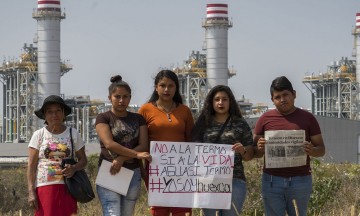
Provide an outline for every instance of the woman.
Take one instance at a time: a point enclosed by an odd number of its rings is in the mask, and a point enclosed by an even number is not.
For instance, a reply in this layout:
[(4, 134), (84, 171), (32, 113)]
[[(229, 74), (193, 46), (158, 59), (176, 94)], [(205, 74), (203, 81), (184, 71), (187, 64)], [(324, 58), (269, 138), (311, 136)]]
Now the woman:
[[(145, 118), (148, 129), (149, 137), (149, 141), (162, 141), (185, 142), (191, 141), (191, 130), (194, 124), (192, 115), (190, 109), (186, 106), (182, 104), (182, 98), (179, 92), (179, 82), (175, 73), (169, 70), (161, 70), (155, 78), (155, 85), (154, 90), (148, 102), (140, 108), (139, 113)], [(191, 208), (164, 207), (156, 206), (151, 206), (151, 214), (159, 216), (168, 216), (171, 212), (173, 216), (191, 215)], [(148, 174), (145, 175), (145, 183), (147, 187)]]
[(46, 126), (34, 132), (29, 144), (29, 156), (27, 174), (27, 178), (29, 195), (28, 200), (30, 207), (35, 208), (35, 216), (50, 215), (68, 216), (77, 214), (77, 202), (69, 193), (64, 183), (64, 177), (68, 178), (73, 176), (76, 171), (84, 169), (87, 163), (87, 159), (85, 153), (84, 143), (76, 129), (72, 129), (74, 147), (75, 154), (78, 160), (76, 164), (72, 165), (68, 165), (62, 170), (61, 165), (62, 159), (71, 158), (72, 148), (70, 136), (69, 127), (64, 125), (65, 117), (71, 113), (71, 108), (65, 104), (64, 100), (60, 97), (55, 95), (51, 95), (44, 100), (43, 106), (34, 113), (39, 118), (45, 120)]
[(108, 89), (110, 93), (108, 97), (112, 105), (111, 110), (98, 115), (96, 119), (96, 130), (100, 140), (101, 152), (99, 160), (99, 168), (104, 160), (112, 162), (109, 172), (114, 175), (118, 173), (121, 167), (125, 167), (134, 171), (127, 194), (126, 196), (114, 192), (98, 185), (96, 186), (98, 195), (102, 206), (104, 216), (109, 215), (121, 215), (125, 216), (132, 215), (135, 207), (136, 202), (140, 195), (141, 185), (141, 176), (139, 159), (151, 160), (151, 156), (148, 152), (148, 141), (146, 124), (142, 116), (136, 113), (132, 113), (127, 111), (128, 106), (131, 98), (131, 89), (129, 85), (123, 81), (121, 76), (118, 75), (111, 78), (111, 83)]
[(230, 210), (210, 209), (203, 209), (204, 216), (214, 216), (218, 212), (220, 216), (229, 216), (240, 215), (243, 204), (245, 200), (246, 192), (246, 187), (244, 169), (242, 162), (242, 160), (247, 161), (252, 159), (253, 155), (252, 144), (253, 146), (252, 132), (247, 122), (243, 119), (237, 103), (231, 90), (229, 87), (223, 85), (219, 85), (211, 89), (206, 98), (204, 104), (204, 106), (198, 119), (196, 122), (192, 132), (192, 136), (195, 142), (212, 143), (227, 144), (232, 145), (232, 148), (235, 153), (232, 187), (232, 204)]

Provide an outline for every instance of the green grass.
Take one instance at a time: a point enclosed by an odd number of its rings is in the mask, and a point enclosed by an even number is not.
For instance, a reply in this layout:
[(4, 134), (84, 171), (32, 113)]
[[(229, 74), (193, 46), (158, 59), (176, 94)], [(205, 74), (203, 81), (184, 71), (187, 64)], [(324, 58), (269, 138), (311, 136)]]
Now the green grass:
[[(313, 193), (309, 204), (308, 215), (324, 216), (333, 215), (359, 215), (360, 211), (360, 165), (356, 164), (334, 164), (324, 163), (318, 160), (313, 160), (312, 164), (313, 174)], [(27, 201), (26, 168), (24, 167), (13, 169), (4, 169), (0, 170), (0, 215), (8, 216), (21, 215), (32, 215), (32, 210), (28, 208)], [(263, 215), (263, 210), (261, 196), (261, 186), (262, 160), (259, 159), (244, 163), (248, 189), (242, 215)], [(101, 215), (101, 206), (97, 198), (87, 204), (79, 204), (79, 215)], [(143, 186), (142, 194), (136, 205), (135, 212), (135, 216), (144, 216), (149, 215), (149, 208), (147, 204), (147, 196)], [(87, 170), (94, 186), (97, 170), (97, 162), (98, 156), (90, 155)], [(200, 215), (200, 209), (193, 209), (193, 215)]]

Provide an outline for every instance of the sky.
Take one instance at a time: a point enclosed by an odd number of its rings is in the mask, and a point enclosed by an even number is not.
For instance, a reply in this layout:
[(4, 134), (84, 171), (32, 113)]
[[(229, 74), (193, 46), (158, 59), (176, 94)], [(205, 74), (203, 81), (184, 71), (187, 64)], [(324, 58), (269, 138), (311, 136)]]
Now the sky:
[[(153, 79), (158, 71), (164, 68), (171, 68), (182, 65), (192, 51), (201, 51), (205, 36), (205, 29), (201, 27), (206, 15), (206, 3), (228, 3), (229, 17), (233, 24), (228, 33), (228, 66), (237, 70), (237, 75), (229, 79), (228, 83), (237, 99), (244, 97), (254, 103), (265, 103), (272, 108), (269, 90), (271, 82), (274, 78), (284, 75), (288, 77), (297, 93), (296, 103), (297, 107), (311, 108), (310, 90), (302, 83), (304, 76), (314, 73), (326, 72), (329, 63), (345, 57), (352, 59), (354, 38), (351, 33), (355, 24), (355, 14), (360, 11), (360, 1), (355, 0), (214, 0), (76, 0), (61, 0), (61, 6), (67, 17), (61, 21), (61, 60), (69, 60), (74, 69), (61, 78), (61, 93), (70, 96), (88, 95), (93, 99), (107, 100), (110, 77), (119, 74), (129, 83), (132, 89), (132, 104), (141, 105), (148, 100), (154, 87)], [(37, 28), (37, 22), (32, 17), (32, 12), (37, 6), (37, 0), (0, 0), (0, 25), (1, 29), (0, 52), (1, 62), (10, 58), (19, 58), (24, 43), (32, 44)], [(0, 97), (2, 102), (2, 88), (0, 88)]]

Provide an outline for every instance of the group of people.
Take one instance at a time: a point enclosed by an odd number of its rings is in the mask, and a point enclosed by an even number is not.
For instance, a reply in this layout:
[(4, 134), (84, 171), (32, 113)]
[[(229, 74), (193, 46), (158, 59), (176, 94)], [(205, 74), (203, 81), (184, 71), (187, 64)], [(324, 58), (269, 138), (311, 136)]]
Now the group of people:
[[(264, 136), (266, 131), (281, 130), (305, 130), (305, 140), (302, 148), (307, 155), (306, 165), (297, 167), (271, 168), (264, 166), (262, 178), (262, 192), (265, 214), (270, 216), (297, 215), (305, 215), (312, 187), (310, 164), (310, 156), (319, 157), (326, 153), (319, 125), (312, 114), (295, 106), (296, 93), (290, 81), (284, 76), (276, 78), (272, 83), (270, 89), (271, 98), (276, 108), (265, 113), (259, 118), (253, 131), (243, 117), (231, 89), (227, 86), (219, 85), (212, 88), (207, 95), (200, 115), (195, 122), (189, 108), (183, 104), (179, 89), (179, 82), (176, 74), (169, 70), (161, 70), (155, 78), (154, 90), (148, 102), (141, 106), (137, 114), (127, 111), (131, 98), (131, 88), (119, 75), (112, 77), (108, 97), (112, 105), (111, 110), (98, 115), (96, 119), (96, 130), (100, 141), (101, 151), (98, 165), (101, 166), (103, 159), (111, 162), (110, 174), (116, 174), (123, 167), (133, 170), (134, 174), (131, 180), (127, 195), (121, 195), (98, 185), (95, 187), (103, 210), (103, 215), (133, 215), (136, 202), (140, 195), (142, 178), (148, 185), (148, 168), (152, 158), (149, 152), (149, 141), (162, 141), (229, 144), (234, 152), (234, 161), (232, 185), (232, 202), (231, 209), (202, 209), (203, 215), (208, 216), (219, 215), (224, 216), (239, 215), (246, 197), (246, 181), (243, 163), (257, 157), (263, 157), (266, 143)], [(61, 159), (69, 157), (72, 151), (69, 136), (69, 128), (64, 125), (64, 119), (72, 111), (59, 96), (51, 96), (44, 100), (43, 106), (34, 113), (45, 122), (46, 126), (36, 131), (32, 137), (29, 146), (28, 186), (29, 192), (29, 205), (35, 209), (35, 215), (70, 215), (78, 213), (76, 202), (66, 190), (63, 179), (72, 176), (76, 170), (84, 169), (87, 162), (84, 149), (84, 144), (76, 130), (73, 130), (74, 148), (79, 163), (60, 168)], [(150, 206), (151, 215), (162, 216), (180, 216), (191, 215), (192, 208)], [(294, 199), (297, 203), (297, 213), (293, 204)]]

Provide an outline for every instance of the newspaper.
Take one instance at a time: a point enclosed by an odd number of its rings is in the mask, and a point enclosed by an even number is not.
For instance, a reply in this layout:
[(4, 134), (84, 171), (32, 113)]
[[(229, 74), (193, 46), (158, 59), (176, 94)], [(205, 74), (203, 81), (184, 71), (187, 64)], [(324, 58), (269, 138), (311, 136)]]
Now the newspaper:
[(265, 131), (265, 138), (266, 142), (265, 147), (265, 168), (275, 168), (294, 167), (306, 165), (307, 156), (303, 148), (303, 144), (305, 140), (305, 130), (278, 130), (274, 131)]

